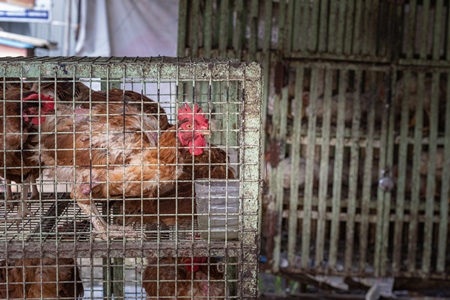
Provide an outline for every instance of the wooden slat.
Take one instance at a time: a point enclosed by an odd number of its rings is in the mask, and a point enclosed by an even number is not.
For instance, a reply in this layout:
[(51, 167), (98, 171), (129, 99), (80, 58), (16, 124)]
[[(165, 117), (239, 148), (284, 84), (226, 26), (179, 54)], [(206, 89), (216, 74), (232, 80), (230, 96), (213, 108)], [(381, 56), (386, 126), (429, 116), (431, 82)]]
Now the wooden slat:
[(293, 26), (294, 20), (293, 22), (294, 14), (294, 9), (295, 5), (294, 1), (289, 1), (287, 6), (286, 17), (286, 25), (285, 23), (286, 29), (286, 45), (284, 51), (284, 52), (287, 56), (292, 51), (293, 35)]
[[(384, 210), (384, 202), (386, 198), (386, 193), (379, 188), (377, 191), (377, 206), (376, 210), (377, 218), (380, 221), (376, 223), (376, 228), (374, 262), (375, 276), (380, 276), (381, 266), (381, 258), (383, 238), (385, 240), (383, 224)], [(389, 132), (389, 123), (394, 119), (392, 118), (393, 112), (390, 108), (389, 114), (382, 119), (380, 141), (380, 149), (379, 166), (380, 170), (387, 169), (387, 160), (388, 152), (392, 149), (388, 148), (389, 146), (389, 138), (388, 140)]]
[[(444, 273), (446, 269), (446, 260), (447, 254), (450, 250), (450, 246), (448, 244), (448, 224), (450, 223), (449, 216), (449, 184), (441, 184), (440, 207), (440, 213), (439, 215), (440, 219), (438, 229), (438, 235), (439, 237), (437, 253), (436, 270), (437, 273)], [(447, 92), (445, 100), (446, 101), (445, 110), (445, 127), (444, 156), (444, 161), (450, 161), (450, 122), (447, 120), (450, 120), (450, 80), (447, 80), (446, 87)], [(444, 163), (442, 173), (442, 183), (450, 182), (450, 163)], [(448, 79), (448, 72), (447, 74), (446, 73)]]
[(379, 11), (379, 1), (377, 0), (373, 0), (371, 1), (370, 12), (370, 27), (366, 28), (369, 30), (368, 39), (367, 41), (366, 39), (367, 46), (369, 47), (368, 52), (371, 56), (376, 56), (377, 54), (377, 35)]
[(181, 0), (179, 3), (178, 29), (178, 37), (177, 56), (182, 57), (186, 56), (185, 50), (188, 46), (186, 42), (187, 27), (187, 23), (188, 7), (187, 8), (188, 1), (186, 0)]
[(311, 15), (310, 22), (305, 24), (306, 27), (309, 28), (310, 33), (308, 38), (309, 44), (308, 42), (308, 47), (309, 51), (316, 52), (318, 48), (318, 42), (319, 30), (318, 32), (319, 24), (319, 8), (321, 1), (313, 1), (312, 4), (312, 10)]
[(435, 12), (434, 17), (435, 19), (434, 26), (433, 45), (432, 56), (434, 60), (438, 60), (440, 59), (441, 43), (442, 24), (442, 20), (444, 9), (443, 4), (443, 0), (437, 0), (434, 12)]
[[(374, 165), (373, 159), (374, 153), (373, 153), (375, 141), (375, 110), (370, 110), (367, 117), (367, 127), (366, 142), (364, 162), (364, 179), (362, 185), (361, 214), (361, 221), (359, 233), (359, 272), (364, 274), (367, 265), (368, 243), (369, 222), (371, 199), (371, 191), (373, 178), (372, 177), (372, 169)], [(373, 73), (367, 71), (367, 75), (369, 78), (369, 82), (370, 86), (374, 82)]]
[[(309, 35), (308, 31), (309, 29), (309, 7), (308, 3), (296, 1), (294, 21), (294, 32), (295, 36), (294, 45), (294, 50), (299, 50), (305, 53), (308, 47)], [(300, 43), (300, 47), (296, 46)]]
[(407, 24), (407, 26), (406, 30), (407, 34), (405, 41), (406, 45), (405, 50), (406, 48), (406, 58), (408, 59), (412, 59), (415, 53), (415, 39), (419, 37), (415, 37), (416, 31), (416, 17), (417, 5), (416, 0), (410, 0), (409, 5)]
[[(446, 41), (450, 41), (450, 18), (447, 17), (447, 30)], [(447, 43), (446, 48), (445, 55), (447, 63), (449, 60), (450, 62), (450, 48), (448, 44)], [(447, 9), (448, 11), (449, 7), (447, 4)]]
[(278, 44), (277, 50), (278, 50), (282, 53), (284, 53), (286, 45), (286, 36), (287, 32), (286, 27), (286, 0), (280, 0), (279, 3), (278, 25), (278, 39), (277, 46)]
[[(349, 185), (349, 196), (347, 212), (348, 218), (346, 224), (345, 270), (348, 272), (352, 271), (354, 259), (354, 249), (355, 223), (356, 203), (359, 184), (358, 185), (359, 179), (359, 160), (360, 148), (358, 143), (354, 142), (351, 147), (350, 160)], [(354, 113), (352, 123), (352, 137), (355, 142), (360, 139), (361, 105), (371, 105), (368, 103), (361, 103), (361, 91), (362, 71), (358, 69), (355, 73), (355, 87), (356, 85), (355, 94), (359, 96), (354, 100), (353, 104)]]
[(199, 24), (199, 20), (201, 16), (200, 13), (200, 8), (199, 10), (200, 5), (199, 0), (192, 0), (192, 6), (190, 12), (191, 20), (192, 24), (191, 22), (192, 27), (187, 27), (192, 29), (191, 30), (190, 36), (191, 42), (191, 55), (195, 57), (197, 57), (199, 52), (199, 29), (200, 31)]
[(356, 1), (355, 11), (354, 32), (352, 52), (354, 54), (362, 54), (361, 47), (361, 43), (363, 36), (363, 31), (364, 25), (363, 21), (364, 16), (363, 11), (363, 1)]
[(337, 142), (335, 148), (334, 174), (332, 195), (333, 201), (333, 205), (332, 209), (333, 219), (331, 223), (330, 250), (330, 256), (329, 265), (332, 270), (336, 270), (337, 256), (339, 249), (339, 231), (340, 223), (338, 218), (340, 211), (340, 203), (342, 192), (342, 173), (344, 157), (344, 143), (343, 134), (345, 126), (345, 120), (346, 98), (345, 98), (348, 85), (348, 71), (341, 71), (339, 80), (337, 124), (336, 138)]
[(326, 19), (321, 18), (322, 21), (327, 20), (328, 29), (327, 36), (327, 52), (334, 53), (336, 53), (336, 47), (337, 31), (336, 24), (338, 17), (338, 4), (340, 4), (336, 1), (330, 1), (329, 6), (329, 11), (328, 18)]
[(354, 36), (354, 31), (356, 26), (355, 23), (355, 2), (351, 0), (349, 0), (347, 6), (346, 15), (347, 23), (346, 21), (344, 40), (344, 48), (343, 53), (347, 55), (352, 53), (352, 43)]
[(279, 130), (275, 134), (275, 139), (279, 144), (279, 155), (280, 162), (275, 169), (274, 175), (276, 176), (275, 181), (275, 192), (277, 220), (277, 228), (279, 228), (276, 233), (274, 240), (274, 254), (273, 252), (274, 262), (273, 269), (278, 271), (280, 254), (281, 253), (282, 231), (282, 222), (283, 200), (283, 196), (284, 192), (283, 183), (285, 168), (284, 155), (285, 157), (285, 144), (283, 141), (286, 136), (287, 113), (288, 93), (288, 87), (282, 88), (282, 95), (280, 100), (278, 100), (280, 108), (279, 109), (280, 117)]
[(363, 10), (362, 15), (362, 20), (361, 24), (363, 24), (362, 31), (362, 37), (361, 54), (366, 55), (368, 55), (370, 50), (371, 42), (370, 37), (371, 39), (371, 33), (370, 33), (373, 22), (372, 17), (372, 6), (373, 0), (368, 0), (363, 2), (362, 7)]
[(429, 158), (427, 163), (426, 196), (425, 224), (424, 232), (422, 264), (422, 270), (424, 274), (430, 274), (431, 258), (433, 246), (432, 242), (433, 232), (433, 208), (435, 199), (436, 185), (436, 157), (437, 149), (436, 142), (438, 133), (439, 103), (440, 74), (436, 72), (432, 74), (431, 98), (431, 102), (428, 112), (430, 115), (429, 126), (430, 144), (428, 148), (428, 152)]
[[(391, 11), (390, 6), (391, 8), (392, 3), (386, 1), (382, 1), (379, 5), (379, 17), (377, 23), (377, 34), (379, 38), (380, 34), (384, 38), (378, 40), (377, 46), (378, 48), (377, 55), (383, 57), (387, 56), (391, 53), (387, 53), (387, 49), (391, 50), (393, 48), (392, 41), (392, 33), (396, 28), (390, 25), (395, 21), (390, 16), (389, 12)], [(397, 50), (402, 49), (399, 46)]]
[(427, 58), (428, 35), (430, 34), (430, 30), (428, 26), (429, 22), (430, 8), (430, 0), (423, 0), (422, 5), (422, 15), (420, 27), (420, 42), (421, 40), (420, 46), (420, 50), (419, 54), (420, 58), (425, 60)]
[(328, 26), (329, 22), (328, 13), (328, 1), (321, 1), (320, 10), (320, 15), (319, 19), (323, 21), (318, 24), (320, 24), (319, 31), (319, 35), (318, 42), (319, 40), (318, 47), (318, 52), (323, 52), (327, 51), (327, 44)]
[[(272, 230), (275, 234), (273, 237), (273, 245), (274, 247), (272, 255), (273, 262), (272, 267), (272, 272), (278, 272), (280, 263), (280, 244), (281, 232), (279, 216), (277, 216), (277, 204), (276, 193), (277, 185), (278, 169), (274, 166), (272, 166), (272, 171), (269, 178), (269, 188), (270, 194), (269, 200), (270, 202), (267, 207), (270, 217), (274, 216), (277, 220), (271, 220), (276, 222), (274, 225), (277, 227)], [(272, 131), (270, 134), (270, 141), (272, 142), (276, 141), (277, 137), (279, 136), (281, 120), (281, 95), (275, 93), (274, 98), (272, 118), (272, 125), (273, 123)]]
[[(420, 174), (417, 172), (412, 172), (412, 183), (411, 196), (410, 213), (411, 219), (409, 223), (407, 264), (409, 273), (415, 272), (416, 268), (416, 255), (418, 232), (418, 220), (419, 210), (418, 212), (420, 193)], [(419, 170), (421, 162), (421, 157), (423, 129), (423, 109), (419, 109), (423, 107), (425, 73), (418, 73), (417, 81), (418, 83), (418, 94), (416, 106), (414, 138), (415, 142), (413, 146), (413, 155), (412, 170)], [(410, 88), (411, 83), (409, 83), (407, 88)]]
[(339, 9), (337, 17), (338, 22), (337, 23), (337, 33), (335, 38), (336, 40), (336, 54), (341, 54), (343, 53), (344, 43), (344, 37), (346, 22), (346, 7), (347, 1), (343, 0), (345, 1), (339, 1)]
[[(368, 219), (370, 224), (374, 224), (378, 223), (378, 218), (376, 214), (371, 214)], [(339, 213), (339, 221), (344, 222), (348, 220), (348, 216), (346, 212)], [(318, 211), (313, 211), (309, 217), (313, 220), (318, 220)], [(355, 223), (357, 224), (362, 222), (362, 218), (361, 214), (355, 214)], [(325, 219), (329, 221), (333, 219), (332, 211), (325, 214)], [(394, 222), (396, 217), (395, 213), (391, 213), (388, 218), (388, 222)], [(439, 224), (441, 218), (437, 215), (433, 217), (433, 224)], [(297, 215), (299, 219), (303, 219), (305, 215), (302, 210), (298, 210)], [(418, 218), (415, 218), (420, 222), (425, 222), (425, 218), (424, 214), (420, 214)], [(405, 214), (404, 219), (405, 222), (409, 222), (412, 218), (409, 214)], [(407, 272), (403, 271), (401, 275), (410, 277), (412, 273)], [(283, 217), (285, 218), (289, 215), (288, 210), (283, 210)], [(304, 203), (304, 198), (299, 198), (299, 204)], [(366, 266), (373, 266), (372, 262), (367, 262)], [(373, 271), (367, 271), (365, 272), (360, 272), (360, 274), (365, 273), (367, 274)], [(327, 204), (327, 209), (331, 206)], [(416, 273), (413, 274), (417, 275)]]
[(308, 38), (306, 33), (305, 35), (305, 27), (308, 23), (307, 19), (302, 18), (302, 10), (307, 9), (301, 2), (297, 1), (293, 1), (294, 7), (293, 17), (292, 24), (292, 46), (291, 51), (305, 51), (307, 44), (307, 40)]
[(244, 1), (242, 0), (235, 0), (235, 10), (236, 16), (234, 29), (233, 42), (233, 49), (236, 54), (237, 59), (242, 59), (242, 57), (243, 43), (245, 38), (243, 22), (244, 14)]
[[(378, 271), (378, 276), (385, 277), (387, 276), (388, 249), (389, 243), (389, 234), (390, 230), (389, 229), (390, 225), (389, 218), (391, 207), (392, 191), (384, 192), (383, 198), (381, 215), (382, 217), (381, 222), (376, 224), (378, 225), (381, 223), (381, 237), (383, 238), (376, 242), (380, 243), (379, 252), (377, 257), (377, 248), (376, 246), (375, 260), (379, 259), (379, 269), (376, 273), (376, 275)], [(388, 129), (386, 133), (386, 152), (383, 157), (386, 157), (386, 162), (382, 164), (387, 168), (391, 168), (394, 164), (394, 150), (396, 130), (396, 124), (395, 126), (397, 120), (395, 111), (391, 109), (389, 112), (389, 118), (387, 126)], [(378, 232), (379, 227), (377, 230), (377, 238), (379, 237)], [(391, 171), (390, 176), (394, 176)], [(383, 154), (383, 151), (380, 152)], [(377, 207), (380, 209), (380, 206)], [(379, 195), (381, 194), (379, 191)]]
[[(321, 146), (320, 160), (319, 183), (318, 206), (317, 231), (316, 244), (316, 251), (315, 256), (317, 269), (321, 272), (325, 271), (323, 267), (325, 258), (326, 224), (327, 196), (328, 185), (332, 183), (328, 182), (330, 165), (329, 161), (330, 155), (330, 146), (329, 142), (330, 138), (331, 109), (325, 109), (331, 107), (333, 79), (333, 73), (335, 70), (328, 68), (324, 70), (325, 72), (325, 82), (324, 80), (325, 92), (322, 105), (324, 106), (322, 121), (323, 137), (322, 135), (323, 142)], [(310, 146), (315, 148), (315, 144)]]
[[(310, 216), (312, 211), (313, 181), (314, 158), (315, 154), (314, 147), (308, 147), (307, 150), (306, 173), (305, 178), (305, 189), (304, 193), (305, 197), (304, 209), (303, 210), (305, 214), (302, 225), (302, 251), (301, 257), (310, 257), (311, 233), (311, 220)], [(308, 117), (308, 132), (307, 136), (308, 140), (308, 145), (315, 145), (316, 131), (316, 115), (313, 113), (312, 117)], [(317, 92), (319, 69), (313, 68), (311, 72), (310, 99), (315, 99), (318, 97)], [(309, 106), (312, 112), (316, 111), (316, 101), (310, 101)], [(302, 259), (301, 266), (304, 269), (308, 269), (308, 259)]]
[(218, 37), (219, 41), (219, 56), (222, 57), (227, 57), (228, 32), (229, 26), (229, 5), (229, 0), (221, 0), (220, 3), (220, 13), (218, 17), (220, 22), (219, 29), (219, 33)]
[(203, 28), (204, 32), (203, 35), (203, 39), (204, 57), (207, 58), (211, 58), (211, 53), (213, 41), (213, 28), (212, 24), (213, 20), (213, 0), (205, 0), (205, 11), (203, 17), (203, 24), (204, 24)]
[[(407, 160), (408, 156), (407, 149), (408, 143), (400, 143), (399, 148), (398, 171), (398, 180), (396, 184), (396, 207), (395, 211), (396, 215), (396, 220), (394, 226), (393, 251), (393, 270), (394, 274), (399, 274), (402, 262), (402, 242), (404, 218), (405, 200), (405, 188), (407, 180), (405, 175), (409, 174), (407, 168), (409, 163)], [(400, 140), (406, 140), (409, 129), (409, 104), (410, 100), (407, 94), (406, 84), (405, 84), (402, 91), (396, 89), (393, 93), (401, 93), (404, 95), (401, 106), (402, 110), (401, 112), (400, 135)], [(411, 79), (411, 75), (409, 72), (404, 74), (403, 80), (407, 82)], [(392, 81), (394, 86), (398, 79), (394, 71)]]
[(250, 33), (249, 46), (248, 60), (253, 62), (256, 58), (257, 49), (258, 35), (258, 23), (259, 5), (259, 1), (257, 0), (252, 0), (251, 4), (250, 13)]
[(298, 195), (299, 167), (301, 145), (299, 141), (302, 127), (302, 120), (303, 108), (302, 101), (304, 90), (303, 92), (304, 69), (301, 65), (297, 65), (296, 68), (295, 95), (295, 99), (296, 103), (294, 115), (294, 122), (293, 141), (295, 141), (292, 145), (290, 154), (291, 158), (291, 183), (290, 190), (288, 226), (289, 228), (288, 243), (287, 247), (288, 251), (288, 261), (290, 266), (295, 265), (295, 257), (297, 253), (296, 245), (297, 243), (297, 235), (298, 219), (297, 215), (298, 205)]
[(264, 36), (263, 49), (263, 53), (268, 56), (268, 52), (271, 48), (272, 30), (272, 20), (273, 8), (273, 4), (272, 0), (267, 0), (265, 1), (265, 5), (264, 12), (265, 10), (264, 21)]

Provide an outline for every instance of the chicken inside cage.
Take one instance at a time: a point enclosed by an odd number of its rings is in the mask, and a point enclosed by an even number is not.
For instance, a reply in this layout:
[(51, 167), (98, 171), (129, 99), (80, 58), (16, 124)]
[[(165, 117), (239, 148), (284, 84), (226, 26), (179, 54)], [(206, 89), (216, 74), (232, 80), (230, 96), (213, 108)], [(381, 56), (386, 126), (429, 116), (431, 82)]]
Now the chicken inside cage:
[[(242, 130), (239, 126), (243, 110), (239, 83), (195, 83), (199, 88), (179, 94), (183, 87), (169, 81), (167, 94), (161, 95), (161, 83), (155, 79), (124, 79), (121, 88), (92, 89), (92, 82), (54, 78), (3, 78), (3, 102), (1, 106), (1, 176), (5, 181), (5, 195), (2, 201), (0, 226), (3, 231), (2, 243), (11, 243), (19, 248), (21, 244), (31, 245), (25, 259), (5, 259), (0, 272), (6, 297), (21, 297), (49, 299), (75, 298), (84, 295), (95, 298), (106, 293), (124, 296), (134, 286), (134, 294), (151, 299), (161, 296), (220, 299), (231, 293), (227, 282), (236, 279), (222, 261), (232, 261), (243, 235), (243, 209), (240, 190), (232, 187), (240, 186)], [(203, 203), (201, 214), (198, 208), (196, 184), (200, 181), (224, 184), (228, 192), (223, 193), (221, 204)], [(27, 275), (32, 265), (40, 272), (55, 271), (50, 278), (35, 279)], [(209, 186), (204, 198), (214, 198), (214, 187)], [(217, 230), (231, 230), (218, 238), (211, 232)], [(218, 227), (213, 225), (214, 217), (226, 220)], [(44, 253), (56, 252), (56, 258), (45, 258)], [(109, 286), (101, 283), (106, 277), (113, 281)], [(63, 292), (61, 285), (66, 284), (72, 293)], [(42, 250), (31, 254), (32, 246)], [(42, 287), (34, 292), (33, 283)], [(65, 277), (71, 265), (71, 277)], [(16, 286), (13, 280), (13, 275), (19, 279)], [(201, 227), (198, 222), (199, 217), (204, 219)], [(159, 260), (154, 260), (154, 253), (158, 253)], [(135, 248), (125, 250), (125, 244)], [(95, 274), (100, 267), (102, 275)], [(134, 276), (125, 275), (134, 271)], [(228, 247), (236, 249), (229, 252)]]

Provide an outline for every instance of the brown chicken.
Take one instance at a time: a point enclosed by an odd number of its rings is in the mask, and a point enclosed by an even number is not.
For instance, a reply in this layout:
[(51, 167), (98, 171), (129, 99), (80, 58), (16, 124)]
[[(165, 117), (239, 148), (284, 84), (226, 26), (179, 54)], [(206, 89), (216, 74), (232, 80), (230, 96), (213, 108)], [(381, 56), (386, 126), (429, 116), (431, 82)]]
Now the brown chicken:
[(57, 259), (49, 258), (29, 258), (27, 259), (16, 259), (5, 261), (0, 261), (0, 299), (28, 299), (32, 298), (47, 299), (81, 299), (84, 294), (84, 289), (81, 281), (79, 268), (76, 265), (74, 260), (70, 258), (61, 258)]
[(40, 161), (50, 175), (60, 182), (73, 183), (71, 195), (85, 214), (89, 216), (93, 225), (102, 238), (107, 238), (106, 232), (111, 237), (137, 236), (131, 227), (109, 226), (100, 215), (93, 201), (114, 198), (139, 197), (150, 194), (160, 186), (172, 182), (178, 178), (183, 171), (179, 161), (186, 151), (196, 156), (202, 153), (206, 144), (205, 134), (209, 134), (209, 123), (197, 105), (193, 112), (188, 105), (177, 112), (186, 117), (179, 123), (178, 128), (174, 126), (163, 132), (159, 131), (159, 121), (150, 115), (143, 114), (134, 105), (109, 103), (109, 104), (96, 104), (90, 109), (59, 106), (54, 115), (48, 115), (45, 122), (41, 123), (40, 150), (34, 157), (35, 161)]
[[(152, 224), (163, 223), (168, 226), (177, 224), (191, 224), (195, 211), (193, 185), (194, 180), (202, 178), (223, 179), (233, 179), (237, 176), (232, 168), (227, 166), (228, 156), (224, 150), (211, 146), (211, 148), (196, 156), (191, 155), (189, 152), (185, 152), (182, 159), (183, 163), (183, 171), (178, 179), (175, 183), (165, 186), (155, 191), (143, 200), (133, 201), (126, 203), (126, 209), (122, 213), (125, 217), (125, 224), (138, 223)], [(118, 218), (116, 222), (121, 223), (123, 218)]]
[(140, 93), (129, 90), (113, 89), (108, 90), (110, 91), (93, 91), (91, 94), (92, 103), (105, 102), (107, 98), (109, 103), (111, 103), (114, 101), (121, 103), (125, 102), (129, 105), (133, 105), (137, 109), (142, 112), (146, 114), (152, 115), (159, 120), (159, 126), (160, 130), (164, 130), (168, 129), (171, 125), (168, 121), (168, 119), (164, 110), (160, 105), (149, 98)]
[(204, 257), (186, 258), (179, 258), (165, 257), (160, 259), (156, 258), (148, 259), (148, 264), (143, 274), (143, 286), (147, 295), (147, 299), (177, 299), (183, 297), (191, 297), (197, 299), (223, 299), (225, 296), (225, 286), (223, 273), (220, 269), (220, 265), (216, 259)]
[(90, 88), (81, 82), (65, 81), (59, 78), (56, 83), (50, 79), (43, 79), (39, 85), (39, 82), (34, 82), (31, 88), (31, 90), (37, 93), (42, 94), (56, 98), (57, 100), (67, 104), (82, 102), (86, 103), (89, 99), (89, 94), (92, 92)]
[(90, 103), (94, 105), (100, 103), (110, 103), (123, 104), (124, 102), (129, 105), (133, 105), (138, 109), (147, 114), (152, 115), (159, 120), (161, 130), (166, 130), (171, 126), (164, 110), (160, 105), (142, 94), (131, 90), (111, 89), (107, 91), (94, 91), (81, 82), (71, 82), (59, 81), (55, 83), (53, 82), (40, 83), (42, 84), (34, 83), (32, 90), (42, 94), (48, 95), (56, 98), (58, 102), (64, 103), (70, 105), (76, 104), (74, 105), (84, 108), (89, 108)]
[[(38, 93), (26, 91), (23, 92), (19, 89), (13, 88), (6, 91), (6, 99), (0, 107), (0, 112), (2, 119), (0, 126), (1, 151), (0, 154), (0, 166), (3, 172), (1, 176), (6, 178), (8, 182), (14, 181), (18, 183), (24, 183), (20, 202), (18, 212), (14, 219), (24, 217), (30, 213), (27, 207), (26, 200), (28, 196), (29, 187), (30, 183), (32, 187), (32, 198), (36, 197), (38, 193), (35, 183), (36, 178), (39, 177), (39, 171), (37, 163), (31, 160), (33, 153), (32, 149), (36, 142), (36, 126), (46, 118), (37, 116), (42, 115), (53, 109), (53, 102), (49, 103), (44, 100), (39, 105), (38, 98)], [(5, 201), (13, 200), (10, 184), (6, 189)]]

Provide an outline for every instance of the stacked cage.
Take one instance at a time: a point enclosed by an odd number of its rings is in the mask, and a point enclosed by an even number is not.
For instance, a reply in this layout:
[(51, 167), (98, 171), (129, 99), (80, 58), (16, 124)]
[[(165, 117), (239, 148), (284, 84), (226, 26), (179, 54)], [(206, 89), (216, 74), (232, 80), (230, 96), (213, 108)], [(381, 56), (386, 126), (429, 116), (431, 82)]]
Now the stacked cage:
[(19, 58), (0, 61), (2, 88), (1, 174), (5, 193), (2, 199), (0, 289), (0, 298), (76, 299), (84, 296), (93, 299), (133, 299), (180, 298), (197, 299), (256, 298), (259, 244), (258, 227), (258, 200), (260, 183), (261, 125), (260, 115), (261, 73), (259, 65), (216, 60), (210, 61), (166, 58)]

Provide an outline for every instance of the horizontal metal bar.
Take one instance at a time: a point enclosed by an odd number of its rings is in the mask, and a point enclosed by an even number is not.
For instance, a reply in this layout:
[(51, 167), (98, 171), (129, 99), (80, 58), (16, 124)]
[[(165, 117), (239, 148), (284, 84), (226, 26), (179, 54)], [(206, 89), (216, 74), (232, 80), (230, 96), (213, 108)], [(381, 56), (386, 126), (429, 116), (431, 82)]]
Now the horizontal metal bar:
[[(423, 215), (415, 216), (411, 217), (408, 213), (404, 213), (404, 221), (407, 222), (411, 221), (413, 217), (417, 222), (423, 223), (426, 221), (426, 217)], [(347, 221), (349, 216), (345, 213), (339, 213), (338, 220), (341, 221)], [(308, 216), (309, 218), (314, 219), (318, 219), (320, 214), (316, 211), (312, 211)], [(378, 219), (377, 215), (369, 215), (368, 217), (370, 223), (377, 223)], [(321, 217), (327, 220), (331, 220), (335, 219), (331, 213), (327, 212)], [(356, 212), (354, 222), (362, 222), (362, 215)], [(395, 213), (391, 213), (387, 219), (391, 222), (396, 220), (396, 216)], [(303, 211), (298, 211), (297, 215), (299, 219), (304, 219), (305, 215)], [(440, 223), (440, 216), (436, 216), (431, 219), (433, 223)], [(282, 218), (288, 218), (289, 214), (289, 210), (283, 210)]]
[(0, 253), (0, 259), (33, 258), (38, 258), (45, 257), (52, 258), (95, 257), (102, 258), (106, 257), (113, 258), (121, 258), (125, 257), (132, 258), (150, 257), (154, 256), (183, 257), (224, 256), (233, 257), (241, 255), (242, 251), (246, 253), (256, 253), (257, 246), (253, 243), (253, 247), (243, 247), (241, 243), (237, 241), (228, 241), (226, 245), (222, 242), (213, 242), (209, 243), (197, 240), (194, 242), (161, 242), (157, 243), (153, 241), (149, 242), (145, 241), (111, 241), (107, 242), (101, 241), (77, 243), (78, 244), (60, 242), (56, 245), (55, 242), (27, 242), (25, 247), (23, 242), (11, 242), (6, 245)]
[(152, 78), (157, 79), (162, 82), (167, 81), (227, 81), (232, 80), (241, 81), (246, 80), (253, 81), (261, 79), (261, 69), (258, 63), (254, 62), (250, 63), (243, 63), (232, 60), (218, 60), (220, 59), (209, 60), (189, 58), (170, 58), (166, 57), (126, 59), (112, 58), (105, 61), (100, 61), (93, 59), (75, 59), (64, 57), (60, 57), (58, 61), (53, 58), (42, 58), (43, 61), (23, 57), (8, 60), (0, 59), (0, 74), (6, 74), (10, 77), (36, 77), (81, 78), (97, 78), (120, 79), (133, 77), (140, 78)]

